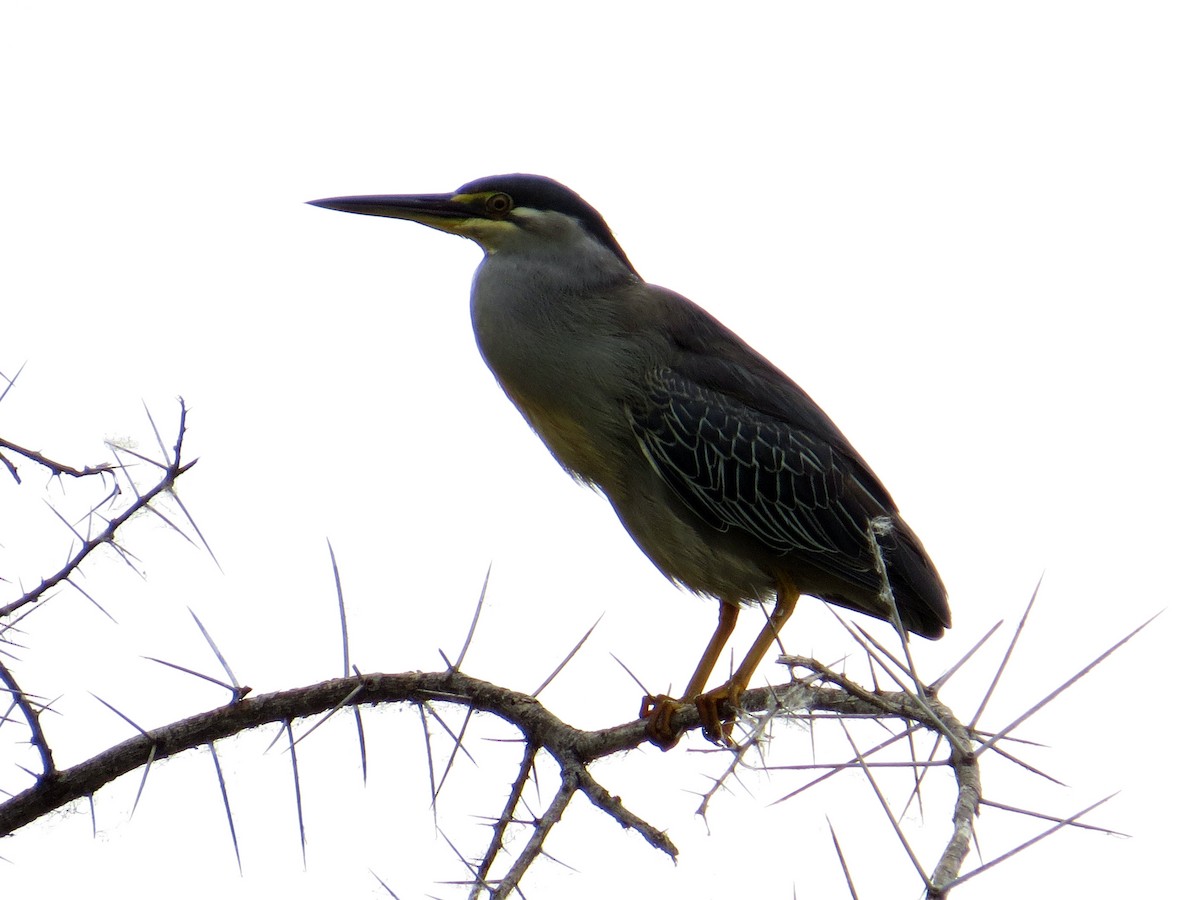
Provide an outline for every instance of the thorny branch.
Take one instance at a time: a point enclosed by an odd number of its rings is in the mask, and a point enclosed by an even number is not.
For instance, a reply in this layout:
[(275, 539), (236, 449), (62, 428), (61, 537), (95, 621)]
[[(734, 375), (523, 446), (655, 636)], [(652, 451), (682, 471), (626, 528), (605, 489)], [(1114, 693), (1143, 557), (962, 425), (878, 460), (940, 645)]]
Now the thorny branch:
[[(119, 776), (145, 765), (148, 758), (161, 760), (254, 728), (324, 714), (341, 706), (372, 706), (391, 703), (450, 704), (499, 717), (520, 730), (527, 748), (504, 811), (494, 825), (493, 838), (479, 866), (472, 866), (474, 896), (507, 897), (542, 850), (544, 842), (575, 793), (581, 793), (623, 827), (639, 833), (651, 846), (674, 858), (678, 851), (664, 832), (645, 822), (597, 782), (588, 767), (597, 760), (636, 748), (647, 742), (643, 720), (594, 731), (581, 731), (562, 721), (532, 696), (492, 684), (452, 670), (352, 676), (238, 701), (135, 736), (71, 768), (52, 773), (0, 805), (0, 834), (8, 834), (75, 800), (87, 798)], [(959, 743), (980, 742), (932, 695), (917, 703), (906, 691), (853, 692), (835, 684), (812, 684), (807, 679), (749, 691), (742, 698), (748, 715), (772, 710), (779, 714), (833, 713), (840, 719), (858, 716), (896, 718), (929, 729), (953, 728)], [(930, 765), (952, 768), (959, 786), (951, 839), (926, 882), (928, 897), (943, 897), (956, 881), (963, 866), (982, 793), (976, 756), (953, 751)], [(559, 786), (550, 805), (535, 819), (533, 833), (504, 876), (494, 879), (487, 876), (498, 856), (505, 829), (514, 822), (520, 795), (530, 781), (534, 757), (544, 750), (559, 767)], [(680, 724), (689, 731), (699, 727), (699, 717), (693, 706), (679, 710)], [(788, 663), (823, 670), (815, 661), (789, 658)], [(858, 764), (869, 766), (874, 749), (862, 753)]]
[[(21, 688), (9, 667), (0, 662), (0, 681), (11, 698), (7, 722), (13, 709), (23, 718), (43, 764), (31, 786), (0, 803), (0, 836), (9, 834), (76, 800), (88, 799), (119, 776), (190, 749), (206, 746), (214, 757), (224, 797), (225, 787), (214, 742), (265, 725), (282, 725), (294, 767), (298, 761), (291, 723), (304, 717), (328, 717), (340, 709), (388, 704), (409, 703), (431, 712), (464, 754), (463, 735), (471, 715), (486, 712), (518, 729), (526, 747), (501, 814), (495, 819), (487, 848), (476, 863), (459, 854), (470, 875), (471, 897), (495, 900), (515, 894), (530, 865), (546, 854), (545, 843), (577, 793), (621, 826), (637, 833), (651, 846), (673, 859), (679, 852), (666, 833), (636, 814), (596, 779), (589, 766), (598, 760), (638, 748), (647, 742), (644, 720), (593, 731), (578, 730), (548, 711), (535, 697), (473, 678), (459, 671), (468, 644), (446, 671), (363, 675), (350, 671), (345, 611), (339, 579), (337, 583), (343, 630), (343, 678), (251, 698), (237, 683), (206, 631), (205, 635), (229, 676), (234, 697), (227, 705), (136, 735), (75, 766), (59, 770), (38, 719), (43, 707)], [(862, 752), (850, 737), (854, 757), (835, 765), (813, 765), (826, 771), (795, 794), (847, 768), (865, 770), (902, 843), (909, 845), (873, 774), (900, 764), (913, 772), (915, 796), (929, 770), (951, 769), (957, 784), (950, 837), (928, 874), (914, 851), (909, 852), (929, 898), (944, 898), (952, 888), (1066, 825), (1095, 828), (1078, 820), (1093, 807), (1067, 818), (1043, 816), (1057, 823), (1029, 842), (963, 874), (983, 795), (978, 757), (1011, 741), (1010, 731), (1115, 650), (1128, 636), (998, 734), (978, 730), (977, 718), (964, 726), (936, 694), (957, 666), (928, 688), (916, 677), (910, 654), (898, 660), (871, 638), (859, 642), (876, 667), (897, 683), (899, 690), (867, 689), (813, 658), (784, 657), (794, 674), (789, 683), (747, 691), (741, 699), (746, 738), (729, 756), (730, 764), (714, 791), (741, 769), (769, 768), (748, 763), (746, 758), (768, 740), (773, 718), (817, 720), (831, 717), (843, 725), (853, 718), (900, 721), (900, 732)], [(148, 490), (134, 489), (134, 500), (90, 538), (75, 532), (81, 546), (60, 570), (0, 610), (3, 617), (35, 603), (79, 568), (93, 551), (115, 543), (119, 528), (164, 493), (174, 494), (177, 479), (194, 465), (181, 457), (187, 410), (181, 405), (178, 436), (171, 450), (161, 443), (164, 462), (127, 452), (162, 469), (161, 478)], [(3, 440), (0, 449), (21, 455), (61, 476), (129, 477), (121, 464), (72, 468)], [(537, 779), (538, 760), (548, 757), (557, 766), (558, 784), (542, 811), (521, 819), (517, 809), (534, 806), (524, 793)], [(526, 828), (523, 843), (503, 872), (492, 872), (518, 825)], [(465, 711), (463, 726), (456, 734), (437, 715), (434, 704), (456, 705)], [(876, 755), (901, 741), (909, 741), (911, 762), (883, 762)], [(695, 706), (683, 706), (672, 721), (684, 732), (700, 727)], [(911, 741), (919, 731), (934, 736), (932, 752), (919, 762)], [(15, 466), (0, 452), (0, 459), (16, 477)], [(297, 812), (304, 830), (296, 775)], [(706, 809), (712, 793), (705, 795), (700, 812)]]
[(0, 679), (11, 698), (11, 704), (20, 710), (25, 719), (30, 732), (30, 741), (37, 750), (42, 762), (42, 770), (41, 777), (45, 777), (54, 771), (53, 755), (40, 721), (40, 709), (35, 708), (32, 698), (22, 690), (7, 666), (0, 660)]
[[(563, 771), (580, 780), (580, 789), (599, 807), (620, 819), (623, 826), (635, 828), (651, 845), (673, 857), (678, 852), (667, 838), (634, 816), (584, 772), (587, 765), (599, 759), (636, 748), (646, 741), (644, 720), (593, 731), (578, 730), (558, 718), (533, 697), (453, 671), (366, 675), (334, 679), (305, 687), (251, 697), (137, 735), (77, 765), (54, 773), (0, 805), (0, 834), (11, 833), (64, 804), (89, 796), (116, 778), (141, 766), (152, 749), (158, 760), (258, 727), (326, 713), (342, 705), (371, 706), (387, 703), (449, 703), (496, 715), (517, 727), (529, 745), (547, 750)], [(879, 713), (879, 709), (835, 687), (808, 689), (804, 699), (808, 708), (830, 711)], [(761, 711), (789, 692), (790, 684), (747, 691), (742, 701), (747, 712)], [(680, 724), (689, 731), (699, 727), (699, 716), (691, 706), (679, 711)], [(903, 710), (905, 701), (890, 694), (880, 698), (890, 709)]]
[[(150, 490), (140, 491), (134, 486), (134, 498), (121, 513), (104, 521), (104, 525), (94, 537), (85, 537), (59, 513), (51, 507), (55, 515), (69, 527), (80, 546), (57, 572), (41, 579), (37, 586), (0, 608), (0, 639), (9, 640), (9, 632), (22, 617), (11, 618), (13, 614), (45, 597), (52, 588), (63, 582), (71, 584), (70, 578), (95, 551), (106, 544), (116, 545), (116, 536), (120, 528), (140, 511), (149, 508), (152, 501), (164, 492), (173, 492), (178, 478), (195, 464), (182, 462), (182, 444), (186, 428), (186, 408), (180, 400), (180, 416), (177, 436), (172, 452), (164, 452), (165, 460), (161, 463), (152, 461), (164, 474)], [(17, 710), (25, 720), (29, 733), (29, 742), (37, 751), (41, 761), (41, 773), (34, 773), (39, 786), (52, 782), (59, 776), (49, 742), (41, 724), (41, 716), (49, 707), (21, 688), (9, 666), (0, 660), (0, 683), (10, 698), (9, 711)], [(37, 451), (30, 450), (0, 437), (0, 449), (9, 451), (50, 470), (53, 477), (71, 476), (80, 479), (98, 475), (104, 478), (115, 478), (123, 466), (106, 463), (78, 468), (54, 460)], [(0, 451), (0, 458), (18, 485), (21, 481), (17, 466)], [(113, 499), (120, 494), (114, 482), (107, 499)], [(98, 507), (93, 507), (88, 515), (89, 523), (98, 514)], [(7, 722), (10, 718), (6, 713), (0, 724)], [(83, 589), (76, 586), (80, 592), (92, 599)]]
[[(37, 451), (25, 448), (4, 438), (0, 437), (0, 449), (6, 450), (21, 456), (46, 468), (55, 476), (67, 475), (77, 478), (82, 478), (97, 474), (106, 474), (114, 471), (111, 463), (104, 463), (86, 466), (81, 469), (54, 460)], [(21, 483), (19, 472), (13, 463), (0, 452), (0, 460), (3, 460), (10, 473), (17, 483)]]
[[(0, 618), (6, 617), (46, 596), (51, 589), (67, 580), (93, 552), (105, 545), (116, 545), (116, 536), (121, 527), (142, 510), (151, 508), (152, 501), (162, 494), (173, 492), (177, 479), (193, 466), (197, 460), (182, 462), (182, 444), (186, 428), (187, 407), (180, 400), (180, 415), (177, 436), (174, 446), (163, 463), (153, 462), (162, 469), (162, 475), (156, 484), (144, 491), (137, 491), (134, 500), (122, 512), (107, 520), (98, 533), (89, 538), (79, 536), (80, 546), (57, 572), (42, 579), (39, 584), (12, 602), (0, 607)], [(77, 470), (49, 461), (37, 454), (22, 450), (23, 454), (44, 465), (50, 466), (58, 474), (69, 474), (81, 477), (93, 474), (108, 474), (115, 471), (115, 467), (104, 465)], [(12, 449), (20, 449), (7, 442), (0, 442), (2, 446)]]

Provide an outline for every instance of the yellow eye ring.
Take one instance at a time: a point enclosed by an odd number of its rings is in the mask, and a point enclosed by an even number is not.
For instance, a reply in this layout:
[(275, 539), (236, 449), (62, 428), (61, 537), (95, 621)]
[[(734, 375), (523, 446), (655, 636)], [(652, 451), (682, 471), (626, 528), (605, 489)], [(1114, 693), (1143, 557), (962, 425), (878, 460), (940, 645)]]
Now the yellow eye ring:
[(484, 201), (484, 209), (489, 216), (496, 218), (501, 218), (508, 214), (513, 207), (513, 203), (512, 199), (508, 194), (501, 192), (497, 192), (487, 197)]

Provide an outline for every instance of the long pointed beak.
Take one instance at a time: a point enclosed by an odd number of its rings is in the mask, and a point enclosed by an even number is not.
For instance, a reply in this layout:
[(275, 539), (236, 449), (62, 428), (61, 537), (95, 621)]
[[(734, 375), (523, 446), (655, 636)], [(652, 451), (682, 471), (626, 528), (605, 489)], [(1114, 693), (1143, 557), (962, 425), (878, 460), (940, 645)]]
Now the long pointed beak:
[(351, 213), (395, 218), (413, 221), (443, 230), (453, 231), (455, 224), (477, 215), (468, 206), (460, 202), (454, 202), (454, 194), (426, 194), (422, 195), (373, 195), (338, 197), (307, 201), (312, 205), (324, 208)]

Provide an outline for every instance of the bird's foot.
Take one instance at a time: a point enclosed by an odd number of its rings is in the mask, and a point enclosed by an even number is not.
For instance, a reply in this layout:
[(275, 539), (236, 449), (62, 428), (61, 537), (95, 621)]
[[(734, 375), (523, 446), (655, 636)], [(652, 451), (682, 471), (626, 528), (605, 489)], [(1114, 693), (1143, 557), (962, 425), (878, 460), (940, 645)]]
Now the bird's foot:
[(711, 742), (720, 746), (733, 747), (735, 743), (732, 738), (732, 729), (743, 688), (731, 681), (696, 698), (695, 702), (699, 713), (703, 734)]
[(683, 703), (664, 694), (649, 696), (643, 697), (639, 717), (646, 720), (646, 734), (650, 741), (664, 751), (668, 750), (678, 742), (681, 732), (673, 727), (672, 720), (676, 711), (684, 707)]
[[(712, 743), (723, 746), (734, 746), (731, 736), (737, 703), (743, 689), (730, 682), (695, 698), (694, 702), (698, 712), (703, 734)], [(686, 702), (662, 694), (643, 697), (640, 718), (647, 719), (646, 732), (651, 742), (664, 751), (674, 746), (678, 741), (683, 729), (676, 728), (672, 721), (676, 712), (686, 706)]]

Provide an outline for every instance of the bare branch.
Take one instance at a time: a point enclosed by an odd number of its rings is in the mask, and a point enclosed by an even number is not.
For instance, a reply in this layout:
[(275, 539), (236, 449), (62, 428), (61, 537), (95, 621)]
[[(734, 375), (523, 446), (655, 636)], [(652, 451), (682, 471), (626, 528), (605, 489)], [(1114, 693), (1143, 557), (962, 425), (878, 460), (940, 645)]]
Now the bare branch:
[[(510, 724), (517, 734), (500, 739), (522, 743), (524, 752), (500, 814), (491, 820), (491, 836), (477, 864), (450, 844), (470, 873), (470, 897), (491, 900), (520, 894), (521, 881), (539, 857), (554, 861), (545, 844), (578, 793), (623, 829), (633, 829), (652, 847), (675, 860), (679, 851), (664, 831), (637, 815), (592, 772), (592, 762), (641, 747), (648, 741), (645, 719), (591, 731), (576, 729), (547, 710), (537, 698), (596, 630), (599, 618), (536, 691), (525, 694), (467, 676), (460, 670), (480, 620), (491, 570), (486, 574), (464, 643), (455, 662), (440, 650), (446, 671), (363, 675), (351, 663), (346, 599), (333, 544), (327, 540), (336, 591), (341, 635), (342, 678), (252, 698), (195, 613), (196, 623), (228, 677), (229, 684), (175, 664), (147, 658), (228, 688), (233, 700), (224, 706), (147, 732), (107, 702), (138, 734), (82, 763), (59, 772), (38, 718), (47, 709), (22, 690), (9, 668), (0, 662), (0, 678), (12, 699), (0, 723), (28, 727), (30, 743), (40, 755), (42, 772), (29, 771), (33, 785), (0, 803), (0, 835), (10, 833), (67, 804), (87, 798), (124, 773), (143, 766), (135, 810), (155, 761), (203, 746), (212, 756), (239, 869), (242, 865), (230, 800), (215, 742), (255, 728), (278, 725), (290, 755), (302, 859), (306, 865), (307, 841), (296, 746), (343, 707), (354, 711), (365, 783), (366, 743), (361, 707), (400, 703), (416, 705), (423, 730), (431, 804), (438, 832), (438, 800), (460, 751), (474, 762), (465, 740), (470, 721), (484, 713)], [(903, 649), (894, 653), (863, 629), (844, 624), (865, 653), (870, 676), (859, 684), (843, 672), (808, 657), (784, 656), (781, 661), (794, 669), (790, 682), (743, 692), (738, 720), (740, 744), (718, 750), (724, 770), (703, 795), (699, 812), (706, 816), (712, 797), (739, 784), (747, 773), (798, 771), (808, 783), (783, 795), (777, 804), (848, 769), (863, 772), (930, 898), (944, 898), (951, 889), (1066, 826), (1103, 830), (1079, 821), (1093, 806), (1066, 820), (989, 800), (993, 806), (1054, 823), (1039, 836), (963, 874), (983, 799), (979, 758), (988, 749), (1039, 775), (1044, 774), (1015, 756), (1011, 732), (1149, 624), (1135, 629), (1004, 728), (991, 734), (976, 725), (1007, 666), (1030, 615), (1028, 608), (972, 721), (963, 725), (936, 693), (996, 630), (996, 626), (930, 687), (924, 686), (899, 623), (879, 544), (873, 540), (875, 562)], [(170, 447), (150, 420), (163, 461), (113, 445), (116, 463), (77, 471), (1, 441), (0, 448), (49, 467), (55, 476), (113, 475), (110, 494), (74, 523), (54, 509), (73, 536), (64, 568), (0, 611), (9, 630), (59, 583), (69, 583), (89, 554), (106, 545), (137, 570), (118, 530), (140, 510), (149, 510), (191, 541), (152, 501), (164, 493), (173, 497), (204, 545), (208, 546), (176, 493), (177, 479), (195, 463), (181, 461), (187, 411), (181, 402), (178, 436)], [(924, 780), (940, 770), (951, 770), (957, 783), (951, 833), (939, 855), (922, 861), (906, 833), (905, 814), (914, 799), (921, 805)], [(805, 722), (812, 736), (813, 761), (798, 765), (766, 765), (777, 718)], [(817, 759), (816, 729), (837, 722), (853, 754)], [(696, 706), (681, 704), (672, 722), (682, 733), (700, 728)], [(434, 742), (442, 739), (434, 721), (454, 744), (440, 779), (435, 772)], [(151, 490), (140, 490), (134, 478), (144, 467), (124, 460), (138, 459), (162, 471)], [(857, 896), (842, 846), (830, 822), (830, 834), (851, 897)], [(557, 784), (543, 797), (541, 787), (550, 761), (557, 766)], [(442, 705), (462, 708), (461, 725)], [(293, 723), (307, 718), (301, 737), (293, 735)], [(132, 489), (132, 502), (121, 492), (126, 480)], [(15, 466), (0, 453), (0, 459), (15, 476)], [(499, 862), (508, 847), (514, 855)]]
[(29, 698), (19, 685), (7, 666), (0, 662), (0, 679), (12, 697), (12, 702), (23, 715), (30, 730), (31, 742), (37, 750), (42, 762), (41, 779), (53, 778), (56, 770), (51, 749), (40, 723), (39, 711), (35, 710)]
[[(39, 452), (21, 446), (4, 438), (0, 438), (0, 448), (13, 452), (49, 470), (56, 477), (67, 475), (76, 478), (82, 478), (98, 474), (107, 474), (112, 472), (114, 467), (108, 463), (104, 463), (77, 468), (54, 460)], [(20, 484), (20, 479), (14, 466), (10, 464), (9, 469), (16, 481)]]
[(5, 617), (28, 605), (35, 603), (54, 587), (65, 580), (95, 551), (106, 544), (116, 545), (115, 538), (120, 528), (142, 509), (149, 505), (157, 496), (173, 489), (177, 479), (193, 466), (196, 460), (184, 463), (180, 455), (183, 437), (186, 429), (186, 407), (181, 403), (178, 437), (175, 445), (176, 455), (165, 468), (162, 478), (151, 488), (138, 496), (128, 508), (107, 522), (99, 534), (83, 541), (79, 549), (58, 572), (45, 578), (34, 588), (16, 600), (0, 608), (0, 617)]
[(527, 743), (517, 776), (512, 785), (504, 808), (493, 824), (493, 833), (490, 843), (484, 853), (477, 871), (477, 881), (470, 896), (475, 899), (486, 886), (486, 879), (502, 848), (506, 830), (512, 822), (521, 794), (531, 775), (538, 749), (533, 743)]

